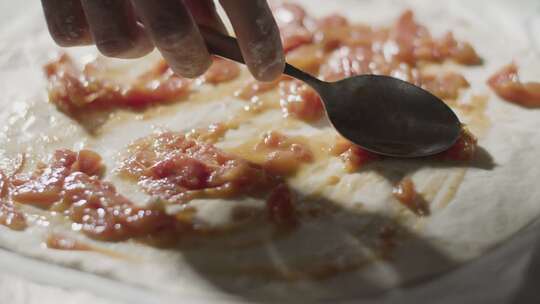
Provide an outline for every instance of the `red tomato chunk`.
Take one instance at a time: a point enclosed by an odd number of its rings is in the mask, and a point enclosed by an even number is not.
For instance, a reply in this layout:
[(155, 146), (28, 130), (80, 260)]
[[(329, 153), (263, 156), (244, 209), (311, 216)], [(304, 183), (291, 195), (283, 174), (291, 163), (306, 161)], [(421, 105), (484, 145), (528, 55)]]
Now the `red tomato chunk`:
[(502, 98), (508, 101), (527, 107), (540, 107), (540, 82), (532, 82), (524, 83), (519, 80), (518, 69), (517, 64), (511, 63), (500, 70), (488, 79), (488, 85)]

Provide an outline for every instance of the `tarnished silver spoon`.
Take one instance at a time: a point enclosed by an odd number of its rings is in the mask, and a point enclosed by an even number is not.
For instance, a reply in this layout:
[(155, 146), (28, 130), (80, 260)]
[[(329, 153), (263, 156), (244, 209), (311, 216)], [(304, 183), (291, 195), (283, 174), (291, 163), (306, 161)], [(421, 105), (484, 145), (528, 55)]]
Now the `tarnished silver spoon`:
[[(313, 88), (322, 98), (327, 115), (334, 128), (343, 136), (352, 142), (369, 151), (383, 155), (408, 158), (413, 157), (423, 157), (439, 153), (451, 147), (459, 137), (461, 129), (461, 123), (453, 111), (441, 100), (427, 91), (410, 83), (389, 76), (363, 75), (352, 77), (335, 82), (327, 82), (319, 80), (311, 75), (296, 68), (290, 64), (286, 64), (284, 73), (304, 82)], [(214, 54), (240, 63), (244, 63), (241, 52), (236, 39), (203, 27), (201, 31), (205, 39), (210, 52)]]

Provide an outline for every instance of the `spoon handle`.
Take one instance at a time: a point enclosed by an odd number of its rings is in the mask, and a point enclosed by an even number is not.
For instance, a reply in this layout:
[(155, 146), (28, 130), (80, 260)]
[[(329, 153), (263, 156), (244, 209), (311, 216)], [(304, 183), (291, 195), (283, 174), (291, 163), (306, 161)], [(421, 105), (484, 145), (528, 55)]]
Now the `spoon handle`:
[(208, 49), (211, 54), (217, 55), (237, 62), (243, 64), (245, 64), (240, 48), (236, 39), (232, 37), (222, 34), (214, 30), (204, 26), (200, 26), (199, 29), (201, 33), (205, 40)]
[[(207, 27), (200, 26), (200, 31), (205, 40), (210, 53), (235, 61), (242, 64), (245, 64), (240, 48), (236, 39), (232, 37), (225, 35)], [(292, 77), (307, 83), (314, 88), (317, 89), (325, 83), (309, 74), (287, 63), (286, 62), (284, 73)]]
[(327, 84), (326, 82), (322, 81), (308, 73), (301, 70), (290, 64), (286, 63), (284, 71), (284, 75), (285, 74), (302, 81), (306, 83), (313, 88), (318, 91), (321, 89), (323, 85)]

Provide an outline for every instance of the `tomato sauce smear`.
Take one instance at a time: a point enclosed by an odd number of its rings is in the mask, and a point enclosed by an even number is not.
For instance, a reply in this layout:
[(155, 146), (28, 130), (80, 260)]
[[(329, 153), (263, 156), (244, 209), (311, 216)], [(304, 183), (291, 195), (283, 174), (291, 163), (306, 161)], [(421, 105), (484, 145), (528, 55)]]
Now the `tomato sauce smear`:
[[(261, 166), (224, 152), (210, 144), (187, 136), (181, 133), (169, 132), (162, 132), (138, 140), (129, 146), (125, 157), (118, 171), (124, 177), (138, 182), (142, 189), (151, 195), (172, 204), (184, 204), (195, 198), (227, 198), (245, 195), (266, 195), (282, 183), (281, 179)], [(290, 195), (280, 195), (280, 200), (287, 196), (288, 204), (292, 204), (292, 199)], [(275, 211), (272, 207), (266, 209), (270, 214)], [(272, 214), (271, 219), (275, 218)], [(271, 197), (268, 203), (272, 201)]]
[(78, 68), (72, 58), (63, 53), (57, 60), (48, 63), (45, 67), (45, 73), (49, 83), (49, 98), (59, 109), (68, 114), (75, 114), (82, 111), (121, 108), (143, 108), (153, 104), (172, 100), (172, 99), (185, 97), (189, 91), (190, 81), (177, 76), (170, 70), (166, 64), (159, 63), (150, 70), (129, 83), (118, 83), (109, 79), (106, 76), (108, 72), (102, 65), (94, 62), (87, 64), (82, 70)]
[[(96, 60), (87, 64), (81, 70), (70, 56), (63, 54), (58, 59), (47, 64), (44, 68), (46, 76), (49, 82), (49, 98), (59, 109), (68, 114), (84, 113), (90, 110), (109, 110), (118, 108), (141, 109), (156, 104), (169, 102), (184, 98), (191, 92), (192, 81), (175, 74), (163, 59), (158, 61), (151, 69), (128, 81), (111, 78), (112, 71), (105, 65)], [(214, 56), (212, 65), (206, 73), (200, 77), (201, 81), (215, 85), (221, 83), (232, 81), (240, 75), (239, 64)]]
[(296, 172), (302, 164), (311, 162), (314, 160), (314, 156), (310, 148), (306, 144), (306, 143), (276, 131), (271, 131), (266, 133), (260, 142), (255, 146), (254, 153), (263, 153), (265, 156), (263, 167), (271, 173), (283, 176), (290, 175)]
[(533, 108), (540, 107), (540, 82), (530, 82), (524, 83), (519, 80), (518, 68), (515, 63), (511, 63), (498, 71), (488, 79), (488, 85), (494, 90), (497, 95), (506, 100), (523, 106)]
[[(457, 40), (451, 31), (439, 37), (434, 37), (427, 28), (416, 21), (412, 11), (405, 11), (392, 26), (376, 28), (361, 24), (353, 24), (343, 17), (336, 14), (321, 18), (314, 18), (306, 14), (302, 7), (294, 4), (285, 3), (273, 7), (281, 34), (288, 61), (327, 81), (337, 81), (350, 77), (363, 74), (372, 74), (393, 76), (422, 87), (443, 99), (454, 100), (458, 98), (461, 90), (469, 87), (468, 81), (459, 73), (447, 71), (431, 74), (423, 69), (424, 63), (440, 64), (446, 60), (451, 60), (464, 65), (476, 65), (481, 63), (481, 59), (469, 43)], [(312, 89), (296, 81), (282, 81), (280, 85), (280, 97), (282, 109), (286, 115), (310, 122), (316, 121), (323, 116), (324, 111), (320, 99)], [(246, 87), (244, 91), (252, 94), (246, 94), (251, 99), (257, 92)]]
[[(138, 206), (117, 191), (114, 185), (101, 179), (104, 168), (101, 158), (97, 153), (86, 149), (76, 152), (69, 150), (57, 150), (48, 162), (38, 164), (33, 172), (17, 174), (11, 177), (0, 175), (0, 223), (19, 231), (26, 227), (24, 216), (15, 209), (13, 202), (32, 205), (49, 211), (63, 214), (72, 221), (80, 225), (81, 231), (91, 238), (106, 241), (121, 241), (133, 238), (156, 241), (176, 239), (183, 234), (194, 231), (194, 223), (166, 212), (162, 204), (155, 203), (144, 207)], [(266, 196), (268, 219), (276, 225), (289, 225), (295, 222), (295, 212), (291, 192), (279, 177), (271, 174), (263, 167), (223, 152), (210, 144), (189, 138), (181, 133), (165, 132), (138, 140), (129, 147), (127, 156), (119, 169), (121, 176), (136, 180), (142, 189), (156, 198), (172, 203), (186, 203), (192, 199), (200, 197), (213, 198), (227, 198), (244, 195)], [(309, 157), (306, 153), (293, 148), (297, 154)]]
[(77, 153), (69, 150), (57, 150), (48, 164), (42, 164), (31, 174), (21, 174), (14, 176), (11, 182), (13, 189), (12, 199), (18, 203), (31, 204), (55, 212), (61, 212), (74, 222), (80, 224), (82, 232), (94, 239), (109, 241), (120, 241), (132, 238), (140, 238), (155, 236), (173, 235), (185, 229), (177, 222), (173, 216), (167, 215), (160, 207), (138, 207), (128, 199), (117, 192), (113, 185), (100, 179), (99, 175), (103, 167), (100, 157), (95, 152), (84, 150)]
[(415, 186), (411, 178), (405, 177), (394, 186), (393, 190), (393, 194), (396, 199), (402, 204), (410, 210), (417, 215), (422, 216), (426, 216), (430, 214), (428, 203), (417, 193)]

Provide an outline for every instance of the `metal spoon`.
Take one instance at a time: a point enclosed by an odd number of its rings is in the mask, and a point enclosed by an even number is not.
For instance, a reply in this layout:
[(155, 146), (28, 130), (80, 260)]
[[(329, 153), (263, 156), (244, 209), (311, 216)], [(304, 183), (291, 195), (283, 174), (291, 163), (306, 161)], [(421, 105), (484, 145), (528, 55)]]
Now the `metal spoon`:
[[(441, 100), (427, 91), (412, 84), (389, 76), (367, 75), (356, 76), (331, 83), (319, 80), (311, 75), (296, 68), (290, 64), (286, 64), (284, 73), (304, 82), (313, 88), (322, 98), (327, 115), (334, 128), (344, 137), (363, 148), (375, 153), (395, 157), (402, 157), (406, 158), (427, 156), (439, 153), (451, 147), (458, 140), (461, 129), (461, 123), (453, 111)], [(210, 52), (214, 54), (241, 63), (245, 63), (236, 39), (207, 28), (200, 28)]]

